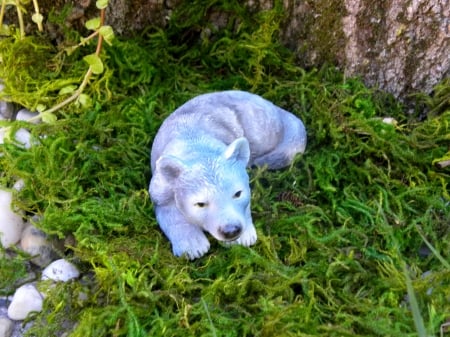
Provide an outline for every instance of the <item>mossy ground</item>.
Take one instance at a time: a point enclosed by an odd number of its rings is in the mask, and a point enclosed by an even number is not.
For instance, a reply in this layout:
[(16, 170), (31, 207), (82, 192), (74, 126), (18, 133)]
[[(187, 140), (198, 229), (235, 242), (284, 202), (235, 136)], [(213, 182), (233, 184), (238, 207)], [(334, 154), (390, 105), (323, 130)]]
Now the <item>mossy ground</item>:
[[(449, 169), (436, 167), (433, 162), (449, 154), (450, 112), (444, 103), (449, 84), (439, 90), (444, 100), (425, 100), (439, 109), (422, 122), (406, 116), (400, 104), (386, 94), (366, 88), (358, 79), (348, 79), (331, 66), (306, 71), (294, 65), (292, 55), (277, 43), (277, 28), (282, 16), (275, 10), (251, 16), (237, 4), (223, 6), (237, 16), (235, 24), (209, 37), (201, 32), (209, 25), (201, 22), (200, 10), (189, 5), (176, 12), (171, 25), (166, 31), (150, 30), (135, 39), (117, 40), (103, 51), (106, 71), (87, 88), (93, 104), (89, 107), (72, 105), (59, 111), (57, 123), (33, 125), (15, 123), (12, 130), (25, 125), (39, 143), (26, 151), (9, 142), (0, 147), (1, 183), (10, 187), (17, 178), (25, 180), (25, 188), (16, 195), (15, 204), (30, 214), (42, 215), (41, 229), (63, 238), (73, 232), (77, 243), (65, 253), (82, 269), (83, 277), (78, 281), (49, 288), (43, 312), (34, 316), (35, 326), (28, 332), (30, 336), (55, 336), (76, 323), (69, 336), (414, 336), (425, 328), (428, 335), (437, 335), (441, 325), (450, 318), (450, 222)], [(255, 92), (301, 117), (307, 126), (309, 141), (306, 152), (287, 169), (272, 172), (263, 168), (251, 170), (253, 218), (260, 238), (254, 247), (225, 247), (212, 240), (211, 252), (194, 262), (172, 257), (170, 245), (157, 226), (147, 191), (150, 178), (149, 155), (152, 139), (164, 118), (186, 100), (201, 93), (232, 88)], [(4, 80), (9, 99), (33, 109), (39, 104), (50, 106), (60, 100), (57, 90), (81, 80), (86, 66), (77, 54), (66, 57), (43, 38), (28, 37), (20, 42), (12, 38), (1, 40), (0, 78)], [(1, 280), (15, 281), (10, 271), (23, 261), (2, 262)], [(397, 119), (397, 125), (382, 122), (384, 116)], [(12, 290), (1, 282), (4, 293)]]

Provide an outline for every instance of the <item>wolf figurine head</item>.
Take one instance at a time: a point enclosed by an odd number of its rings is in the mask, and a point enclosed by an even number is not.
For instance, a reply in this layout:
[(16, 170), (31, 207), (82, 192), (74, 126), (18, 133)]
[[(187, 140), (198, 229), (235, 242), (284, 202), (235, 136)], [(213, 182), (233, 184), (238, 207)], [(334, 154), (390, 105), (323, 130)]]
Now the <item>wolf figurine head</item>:
[(249, 142), (244, 138), (239, 138), (230, 144), (221, 155), (194, 161), (181, 160), (174, 156), (162, 156), (156, 163), (157, 171), (163, 176), (165, 180), (171, 183), (176, 206), (188, 222), (199, 227), (221, 241), (229, 242), (238, 240), (247, 227), (253, 226), (250, 213), (250, 194), (249, 179), (246, 169), (250, 156)]

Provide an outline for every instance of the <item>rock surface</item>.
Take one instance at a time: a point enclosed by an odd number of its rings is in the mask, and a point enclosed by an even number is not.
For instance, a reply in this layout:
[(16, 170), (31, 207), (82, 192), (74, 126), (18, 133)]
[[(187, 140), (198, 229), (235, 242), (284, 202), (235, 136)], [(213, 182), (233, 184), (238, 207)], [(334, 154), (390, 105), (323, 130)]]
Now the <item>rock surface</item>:
[(15, 134), (15, 139), (19, 144), (23, 146), (23, 148), (27, 149), (31, 148), (32, 143), (31, 138), (31, 133), (27, 130), (23, 128), (20, 128)]
[(3, 247), (7, 248), (17, 243), (20, 239), (24, 225), (23, 221), (22, 216), (16, 213), (11, 210), (12, 193), (8, 191), (0, 189), (0, 241)]
[(20, 128), (20, 129), (16, 131), (14, 135), (11, 135), (10, 129), (6, 127), (4, 128), (0, 128), (0, 144), (3, 144), (5, 139), (9, 139), (13, 138), (10, 136), (13, 136), (17, 145), (23, 148), (28, 149), (32, 146), (31, 133), (27, 130), (23, 128)]
[[(42, 280), (66, 281), (79, 277), (79, 272), (74, 265), (64, 260), (58, 260), (51, 264), (52, 260), (58, 257), (57, 253), (64, 251), (64, 241), (51, 238), (34, 226), (40, 219), (35, 217), (29, 220), (33, 222), (25, 223), (21, 212), (15, 211), (12, 205), (13, 194), (14, 190), (19, 191), (24, 187), (24, 181), (19, 179), (10, 190), (0, 187), (0, 242), (3, 247), (8, 248), (14, 246), (20, 241), (19, 248), (32, 256), (31, 263), (27, 262), (28, 270), (26, 277), (22, 278), (2, 291), (9, 293), (15, 291), (13, 296), (6, 296), (0, 297), (0, 337), (23, 337), (33, 324), (33, 320), (24, 324), (23, 320), (32, 312), (38, 312), (42, 310), (44, 297), (37, 289), (35, 284), (36, 278), (36, 267), (39, 271), (48, 266), (42, 273)], [(26, 109), (21, 109), (16, 116), (13, 104), (0, 101), (0, 120), (11, 120), (28, 121), (33, 124), (41, 122), (40, 118), (34, 118), (39, 115)], [(14, 139), (17, 145), (27, 148), (32, 147), (31, 133), (23, 127), (14, 134), (10, 134), (10, 127), (1, 127), (0, 132), (0, 144), (4, 143), (4, 138)], [(7, 250), (0, 258), (10, 258), (16, 253)], [(68, 241), (72, 246), (76, 244), (73, 239)], [(18, 283), (24, 285), (16, 289)], [(0, 80), (0, 92), (2, 89), (2, 85)]]
[(0, 337), (11, 337), (13, 331), (14, 325), (14, 323), (9, 319), (5, 317), (0, 317)]
[(44, 269), (42, 273), (42, 280), (46, 280), (50, 279), (50, 280), (66, 282), (72, 279), (78, 278), (80, 274), (77, 268), (71, 263), (63, 259), (60, 259), (53, 262)]
[(22, 320), (26, 318), (28, 314), (34, 311), (40, 312), (42, 310), (43, 302), (43, 297), (41, 294), (31, 282), (22, 286), (17, 289), (8, 308), (8, 317), (13, 320)]
[(8, 102), (2, 101), (0, 101), (0, 120), (10, 120), (12, 117), (14, 113), (14, 108), (13, 104)]
[(57, 256), (54, 250), (51, 242), (45, 233), (38, 229), (32, 224), (28, 224), (23, 231), (21, 239), (20, 244), (21, 249), (26, 252), (32, 256), (34, 256), (30, 261), (41, 267), (44, 267), (50, 264)]
[(40, 118), (35, 118), (40, 114), (31, 112), (30, 111), (26, 109), (22, 109), (18, 111), (16, 116), (16, 120), (24, 121), (28, 121), (32, 119), (31, 123), (36, 124), (40, 123)]

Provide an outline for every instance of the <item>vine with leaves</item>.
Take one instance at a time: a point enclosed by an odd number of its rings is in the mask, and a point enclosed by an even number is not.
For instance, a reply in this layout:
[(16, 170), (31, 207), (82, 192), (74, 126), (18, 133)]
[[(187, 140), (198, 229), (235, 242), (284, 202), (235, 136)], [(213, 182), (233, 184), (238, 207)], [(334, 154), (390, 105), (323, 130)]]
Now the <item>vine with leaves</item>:
[[(94, 53), (84, 56), (83, 60), (88, 64), (88, 68), (79, 86), (69, 85), (60, 90), (61, 95), (71, 95), (52, 107), (48, 108), (42, 104), (38, 104), (36, 108), (39, 113), (36, 117), (33, 117), (30, 121), (37, 120), (41, 120), (47, 123), (54, 123), (57, 119), (54, 112), (71, 103), (76, 102), (84, 106), (89, 104), (90, 100), (89, 96), (83, 92), (89, 83), (93, 75), (99, 75), (103, 73), (104, 69), (103, 61), (100, 56), (102, 48), (104, 42), (111, 44), (114, 38), (114, 33), (112, 27), (105, 24), (105, 12), (110, 0), (98, 0), (95, 5), (99, 10), (99, 16), (89, 20), (85, 23), (85, 27), (92, 32), (89, 36), (81, 38), (79, 44), (65, 48), (65, 53), (70, 54), (77, 49), (86, 45), (97, 37), (97, 45)], [(13, 27), (3, 24), (6, 5), (16, 5), (19, 27), (20, 39), (24, 38), (25, 34), (23, 14), (24, 10), (22, 4), (19, 0), (2, 0), (0, 12), (0, 25), (1, 29), (0, 33), (4, 35), (11, 35), (14, 30)], [(33, 0), (33, 3), (35, 12), (32, 17), (32, 21), (36, 23), (39, 31), (43, 31), (43, 16), (39, 11), (39, 6), (37, 0)]]
[[(25, 37), (25, 26), (23, 16), (24, 9), (20, 0), (2, 0), (0, 10), (0, 30), (1, 34), (7, 35), (11, 28), (7, 25), (3, 25), (3, 21), (6, 8), (7, 5), (14, 5), (16, 8), (18, 19), (19, 25), (19, 29), (21, 38)], [(41, 32), (43, 31), (43, 27), (42, 23), (44, 18), (39, 9), (39, 5), (37, 0), (33, 0), (34, 13), (32, 16), (32, 20), (38, 27), (38, 31)]]

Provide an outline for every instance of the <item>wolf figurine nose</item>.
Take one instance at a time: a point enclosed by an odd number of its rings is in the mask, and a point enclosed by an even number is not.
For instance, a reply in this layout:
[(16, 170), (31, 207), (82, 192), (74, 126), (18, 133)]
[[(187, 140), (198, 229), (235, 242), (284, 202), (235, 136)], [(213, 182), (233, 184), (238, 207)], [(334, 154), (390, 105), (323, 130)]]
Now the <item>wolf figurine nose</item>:
[(227, 240), (233, 240), (237, 239), (240, 235), (242, 231), (242, 226), (240, 225), (232, 224), (228, 224), (219, 229), (220, 234)]

